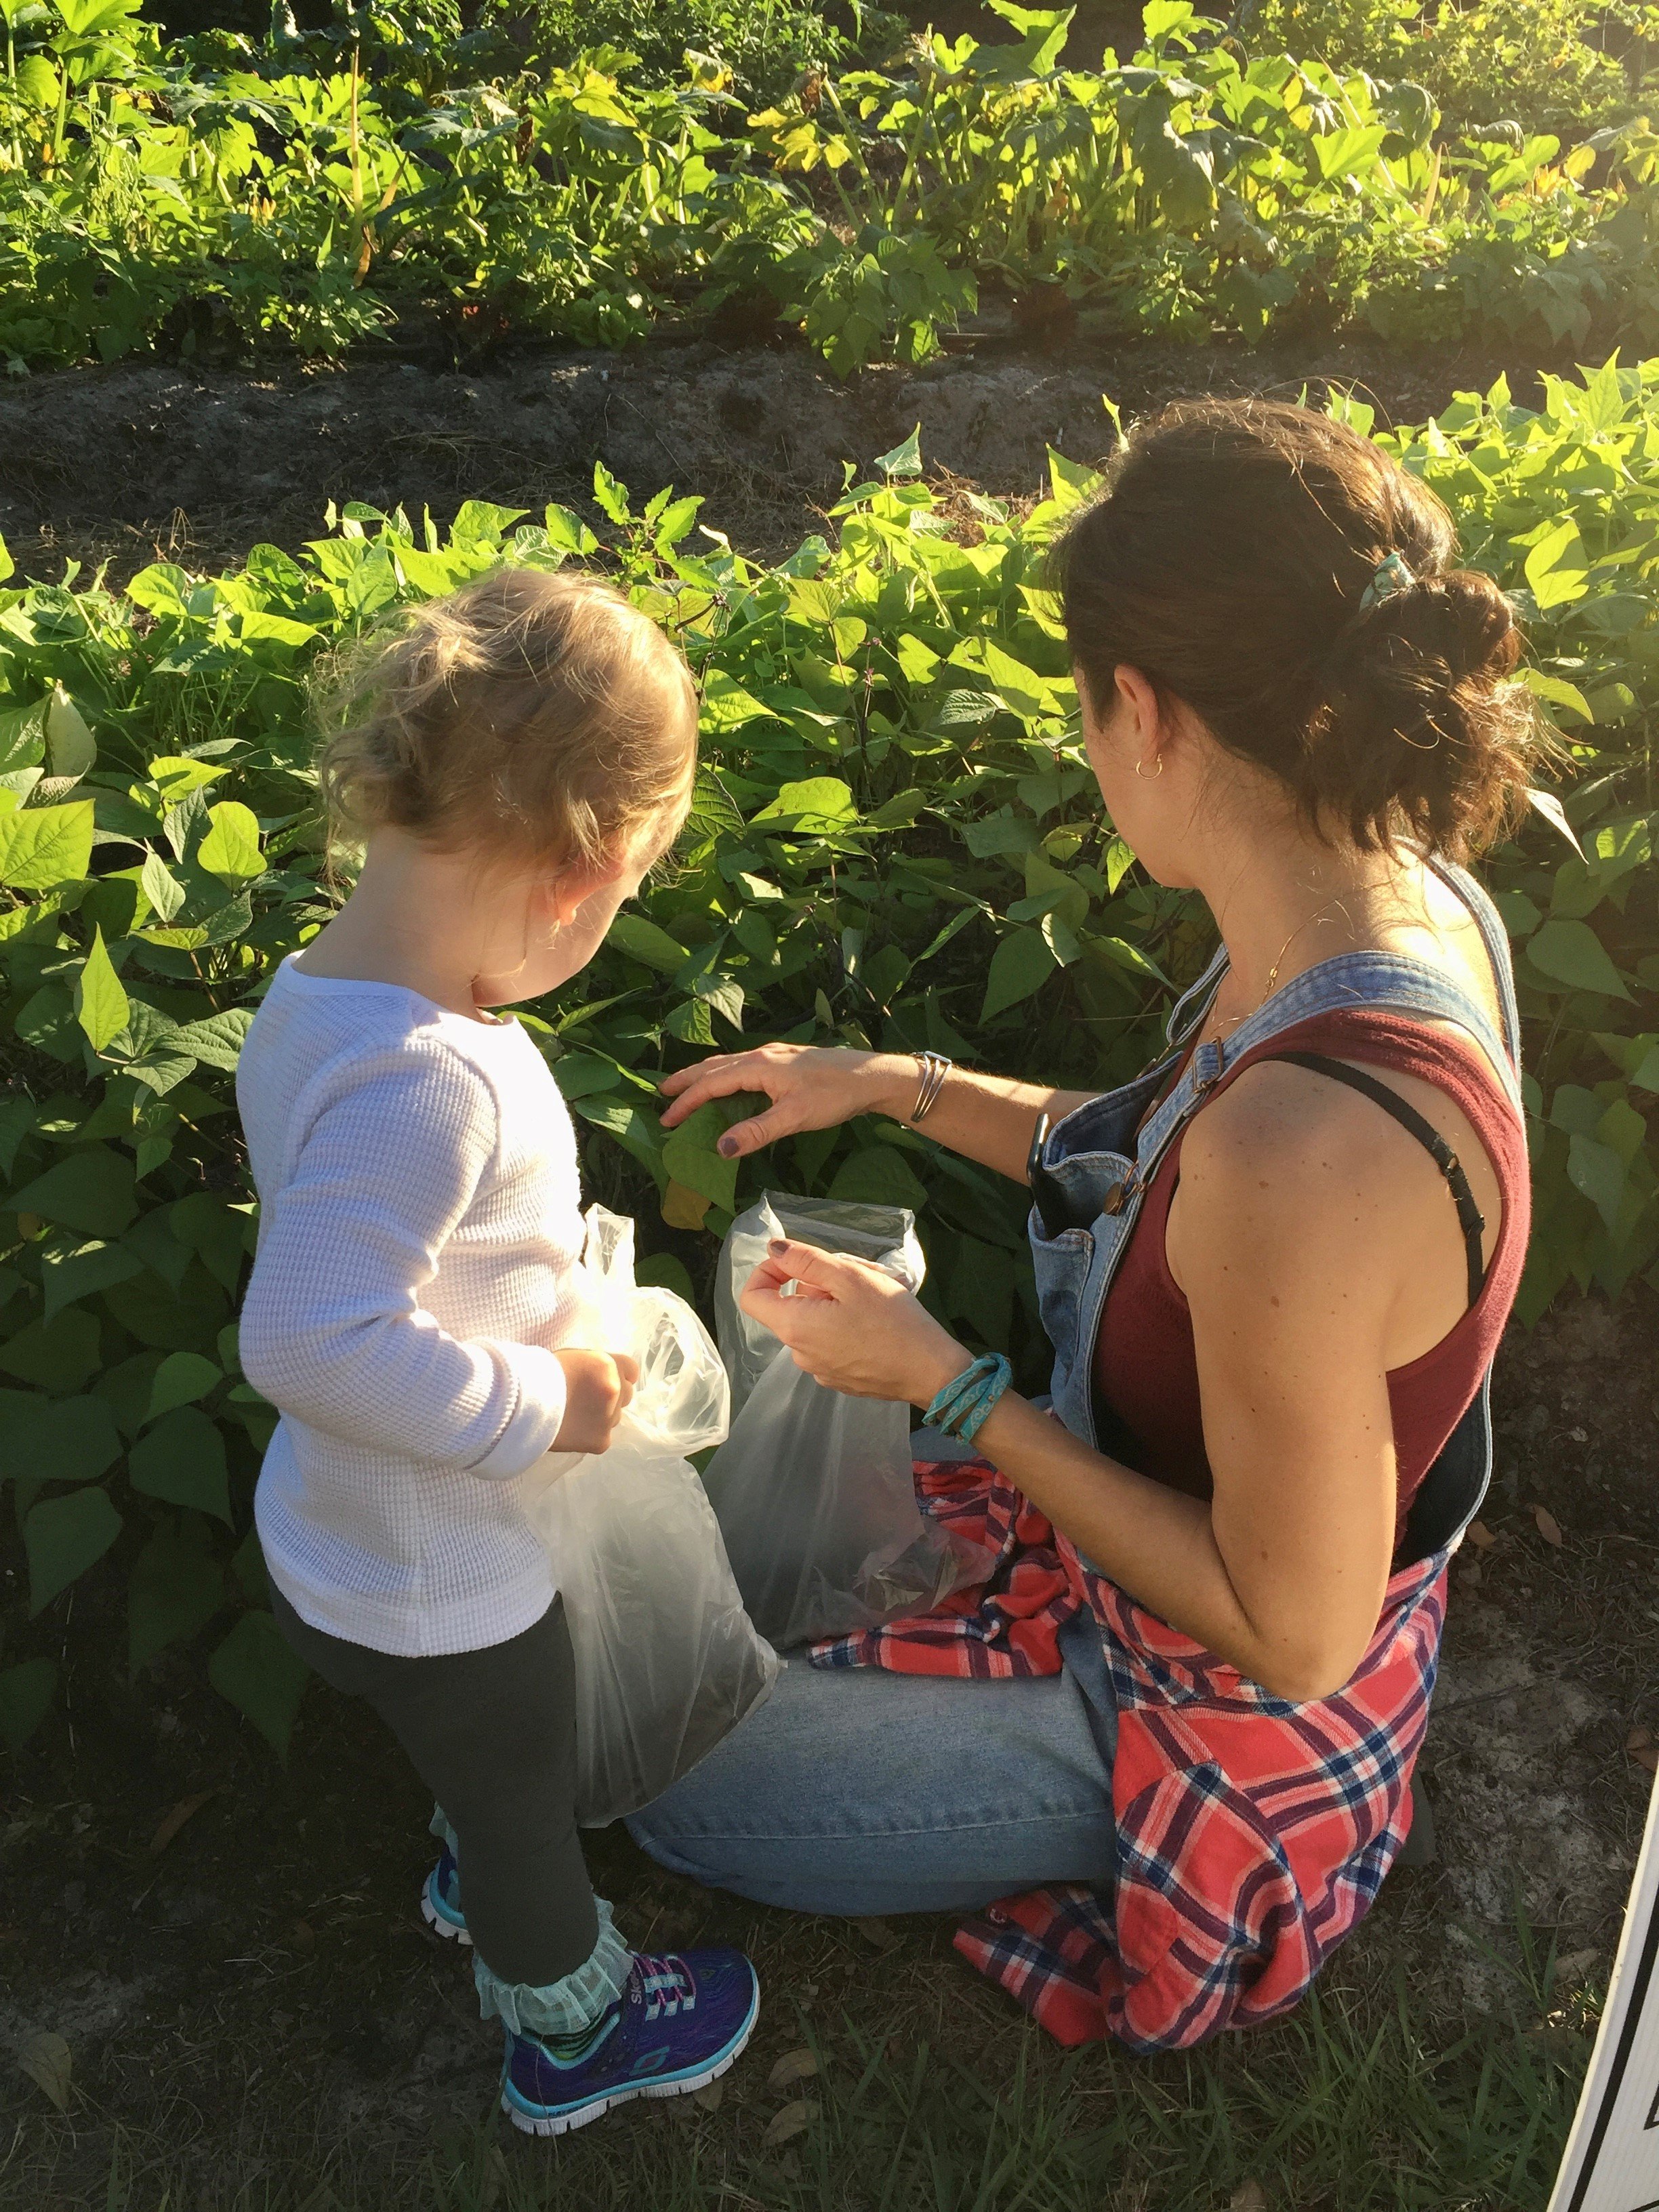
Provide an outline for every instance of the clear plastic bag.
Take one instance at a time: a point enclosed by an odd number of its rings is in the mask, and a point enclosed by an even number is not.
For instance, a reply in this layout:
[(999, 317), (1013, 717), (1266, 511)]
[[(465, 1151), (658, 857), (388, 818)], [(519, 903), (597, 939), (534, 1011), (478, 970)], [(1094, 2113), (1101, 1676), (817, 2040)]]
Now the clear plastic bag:
[(696, 1314), (672, 1291), (634, 1283), (633, 1224), (595, 1206), (586, 1214), (591, 1343), (637, 1358), (641, 1371), (635, 1395), (602, 1455), (549, 1455), (529, 1516), (554, 1562), (574, 1650), (579, 1769), (578, 1820), (599, 1826), (647, 1804), (714, 1747), (772, 1690), (780, 1662), (747, 1616), (709, 1501), (688, 1455), (720, 1442), (728, 1428), (729, 1388), (719, 1352)]
[(988, 1563), (985, 1553), (957, 1545), (920, 1512), (914, 1491), (908, 1405), (837, 1394), (801, 1372), (776, 1336), (741, 1311), (737, 1297), (774, 1237), (783, 1237), (872, 1261), (919, 1290), (926, 1267), (911, 1213), (898, 1207), (770, 1194), (735, 1220), (723, 1246), (716, 1290), (716, 1327), (732, 1391), (732, 1434), (706, 1469), (704, 1485), (719, 1521), (737, 1582), (756, 1625), (780, 1648), (816, 1638), (862, 1630), (909, 1612), (927, 1610)]

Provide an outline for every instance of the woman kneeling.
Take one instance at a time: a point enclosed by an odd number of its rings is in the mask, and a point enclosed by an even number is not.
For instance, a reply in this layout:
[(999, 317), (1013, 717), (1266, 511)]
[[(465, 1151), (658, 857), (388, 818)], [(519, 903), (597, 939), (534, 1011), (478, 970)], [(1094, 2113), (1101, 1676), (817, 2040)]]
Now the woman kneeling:
[(1052, 1414), (989, 1381), (954, 1389), (970, 1356), (913, 1297), (878, 1271), (793, 1243), (775, 1247), (744, 1298), (811, 1374), (839, 1390), (911, 1401), (975, 1442), (917, 1438), (924, 1503), (1001, 1552), (995, 1573), (938, 1614), (815, 1651), (722, 1749), (632, 1825), (661, 1863), (765, 1902), (823, 1912), (974, 1911), (958, 1944), (1066, 2041), (1110, 2032), (1142, 2048), (1178, 2045), (1283, 2011), (1370, 1903), (1412, 1824), (1410, 1776), (1428, 1718), (1450, 1553), (1479, 1502), (1491, 1460), (1486, 1382), (1522, 1269), (1529, 1216), (1515, 1008), (1504, 931), (1461, 859), (1501, 826), (1526, 783), (1534, 732), (1510, 606), (1489, 578), (1455, 568), (1449, 517), (1423, 485), (1349, 428), (1299, 407), (1207, 401), (1178, 405), (1138, 429), (1059, 550), (1059, 581), (1091, 758), (1110, 819), (1153, 878), (1207, 900), (1222, 949), (1172, 1018), (1170, 1052), (1128, 1087), (1098, 1097), (953, 1070), (921, 1088), (911, 1057), (771, 1045), (674, 1076), (670, 1124), (714, 1097), (759, 1091), (771, 1103), (726, 1139), (739, 1153), (869, 1111), (919, 1119), (942, 1144), (1033, 1187), (1031, 1235), (1042, 1322), (1054, 1349)]

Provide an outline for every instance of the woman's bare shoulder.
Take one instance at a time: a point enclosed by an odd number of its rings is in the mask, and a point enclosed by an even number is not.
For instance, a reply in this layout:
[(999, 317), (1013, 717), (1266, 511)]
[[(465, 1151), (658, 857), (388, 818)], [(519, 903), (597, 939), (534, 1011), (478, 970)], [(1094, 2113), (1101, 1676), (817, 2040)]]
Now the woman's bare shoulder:
[(1244, 1068), (1194, 1117), (1182, 1139), (1182, 1184), (1196, 1177), (1273, 1187), (1288, 1177), (1364, 1167), (1375, 1148), (1376, 1107), (1352, 1090), (1296, 1063), (1266, 1057)]
[(1410, 1241), (1413, 1223), (1425, 1199), (1410, 1139), (1380, 1118), (1376, 1105), (1346, 1087), (1294, 1064), (1264, 1060), (1245, 1069), (1194, 1118), (1183, 1138), (1177, 1205), (1171, 1211), (1168, 1254), (1177, 1280), (1191, 1297), (1188, 1276), (1196, 1265), (1210, 1273), (1212, 1261), (1234, 1272), (1290, 1270), (1316, 1277), (1349, 1272), (1362, 1252), (1370, 1269), (1382, 1249)]

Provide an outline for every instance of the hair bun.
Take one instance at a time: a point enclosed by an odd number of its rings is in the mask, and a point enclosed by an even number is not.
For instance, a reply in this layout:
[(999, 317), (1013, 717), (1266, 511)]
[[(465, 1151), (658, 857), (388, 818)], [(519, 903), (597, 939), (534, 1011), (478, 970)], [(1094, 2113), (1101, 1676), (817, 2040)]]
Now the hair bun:
[(1514, 678), (1523, 646), (1510, 602), (1492, 578), (1474, 570), (1455, 569), (1413, 576), (1362, 611), (1340, 635), (1321, 673), (1322, 697), (1309, 718), (1304, 741), (1310, 796), (1364, 842), (1366, 826), (1394, 810), (1408, 832), (1430, 848), (1461, 850), (1486, 842), (1503, 824), (1515, 787), (1525, 784), (1536, 715), (1529, 692)]

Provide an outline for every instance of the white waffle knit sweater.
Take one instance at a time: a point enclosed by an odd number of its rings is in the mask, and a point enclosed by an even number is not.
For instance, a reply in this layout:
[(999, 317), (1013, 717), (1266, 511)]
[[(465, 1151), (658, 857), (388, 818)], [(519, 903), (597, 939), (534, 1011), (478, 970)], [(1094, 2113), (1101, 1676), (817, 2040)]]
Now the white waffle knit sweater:
[(270, 1576), (302, 1619), (326, 1632), (392, 1655), (422, 1656), (485, 1647), (511, 1638), (542, 1616), (556, 1586), (552, 1562), (526, 1518), (526, 1474), (550, 1449), (565, 1415), (565, 1376), (550, 1347), (580, 1340), (586, 1308), (579, 1266), (582, 1234), (575, 1142), (567, 1108), (540, 1054), (518, 1024), (466, 1018), (401, 987), (310, 976), (289, 959), (275, 977), (241, 1052), (236, 1089), (261, 1207), (258, 1249), (240, 1320), (240, 1357), (246, 1376), (282, 1413), (256, 1490), (256, 1522)]

